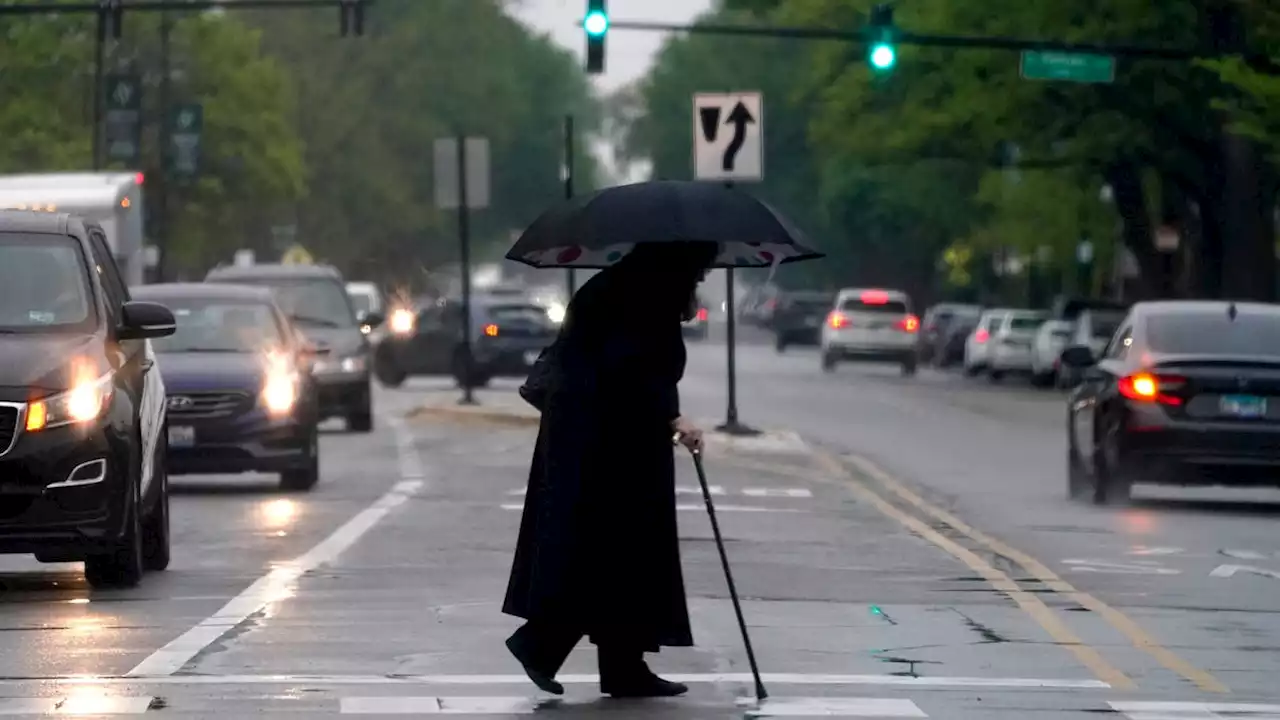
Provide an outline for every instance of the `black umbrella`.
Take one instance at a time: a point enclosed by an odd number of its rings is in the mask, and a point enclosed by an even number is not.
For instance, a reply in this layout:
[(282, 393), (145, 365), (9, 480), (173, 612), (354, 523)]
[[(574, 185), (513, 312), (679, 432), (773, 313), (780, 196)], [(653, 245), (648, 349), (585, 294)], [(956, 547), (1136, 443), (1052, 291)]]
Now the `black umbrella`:
[(802, 233), (768, 205), (746, 193), (719, 184), (683, 181), (653, 181), (609, 188), (569, 200), (546, 211), (521, 236), (505, 257), (535, 267), (605, 268), (615, 263), (639, 243), (714, 242), (721, 246), (715, 267), (771, 267), (777, 264), (824, 257), (821, 253), (807, 246)]

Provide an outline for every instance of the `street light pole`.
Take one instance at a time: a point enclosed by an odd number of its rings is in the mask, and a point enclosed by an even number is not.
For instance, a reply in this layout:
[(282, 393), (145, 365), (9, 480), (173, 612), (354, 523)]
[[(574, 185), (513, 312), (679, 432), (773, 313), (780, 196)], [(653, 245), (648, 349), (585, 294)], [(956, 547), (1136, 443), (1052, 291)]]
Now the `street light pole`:
[[(564, 127), (564, 191), (566, 200), (573, 199), (574, 192), (574, 116), (570, 114), (565, 116)], [(565, 303), (566, 307), (576, 291), (575, 270), (571, 267), (566, 269), (567, 294)]]
[(97, 11), (93, 90), (92, 167), (94, 171), (101, 170), (104, 164), (103, 142), (104, 92), (104, 62), (108, 15), (107, 10), (104, 6)]
[(155, 273), (157, 282), (163, 282), (167, 276), (167, 261), (169, 253), (169, 223), (168, 208), (170, 175), (169, 177), (170, 143), (170, 118), (172, 102), (171, 95), (171, 49), (172, 17), (168, 11), (162, 11), (160, 18), (160, 60), (161, 68), (160, 89), (159, 136), (160, 181), (157, 188), (155, 226), (156, 236), (154, 240), (157, 250)]

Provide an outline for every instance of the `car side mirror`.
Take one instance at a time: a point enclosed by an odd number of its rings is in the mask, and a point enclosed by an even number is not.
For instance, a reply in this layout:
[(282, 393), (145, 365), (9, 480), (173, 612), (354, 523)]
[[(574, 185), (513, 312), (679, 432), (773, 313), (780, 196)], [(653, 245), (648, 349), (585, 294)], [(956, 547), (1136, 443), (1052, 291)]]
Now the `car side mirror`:
[(381, 313), (374, 311), (365, 311), (359, 315), (358, 320), (361, 325), (373, 328), (377, 328), (385, 322), (385, 318)]
[(1062, 362), (1069, 367), (1076, 369), (1082, 369), (1091, 367), (1096, 364), (1096, 359), (1091, 348), (1083, 345), (1074, 345), (1067, 348), (1062, 352), (1061, 357)]
[(118, 339), (127, 340), (158, 338), (173, 335), (176, 330), (176, 320), (172, 312), (163, 305), (150, 302), (132, 301), (124, 304), (122, 310), (122, 322), (118, 330)]

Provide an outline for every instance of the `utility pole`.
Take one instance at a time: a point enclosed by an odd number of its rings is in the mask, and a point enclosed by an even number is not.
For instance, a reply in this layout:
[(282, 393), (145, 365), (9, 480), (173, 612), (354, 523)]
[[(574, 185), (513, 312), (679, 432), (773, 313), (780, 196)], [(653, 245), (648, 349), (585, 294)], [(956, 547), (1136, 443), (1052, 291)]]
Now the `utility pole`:
[(160, 167), (160, 181), (157, 188), (154, 229), (156, 233), (154, 241), (158, 251), (155, 272), (157, 282), (164, 282), (167, 277), (168, 258), (170, 247), (170, 234), (168, 204), (170, 192), (169, 161), (171, 150), (170, 129), (172, 78), (171, 55), (172, 15), (167, 11), (162, 11), (160, 18), (160, 64), (161, 68), (159, 114), (160, 119), (158, 136)]
[[(564, 191), (566, 200), (573, 199), (574, 192), (574, 116), (570, 114), (565, 116), (564, 127)], [(570, 267), (566, 269), (567, 294), (565, 303), (566, 307), (576, 291), (575, 269)]]

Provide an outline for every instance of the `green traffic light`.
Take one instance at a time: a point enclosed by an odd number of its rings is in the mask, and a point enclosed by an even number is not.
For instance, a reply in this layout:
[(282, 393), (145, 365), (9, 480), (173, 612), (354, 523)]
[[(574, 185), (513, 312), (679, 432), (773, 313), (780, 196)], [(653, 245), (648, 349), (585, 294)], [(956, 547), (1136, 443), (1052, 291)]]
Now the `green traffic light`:
[(588, 13), (583, 22), (583, 26), (587, 34), (594, 37), (599, 37), (604, 35), (608, 29), (609, 23), (608, 17), (604, 12), (596, 10)]
[(896, 52), (893, 46), (887, 43), (877, 43), (872, 49), (870, 56), (870, 61), (874, 68), (884, 70), (892, 68), (896, 62)]

